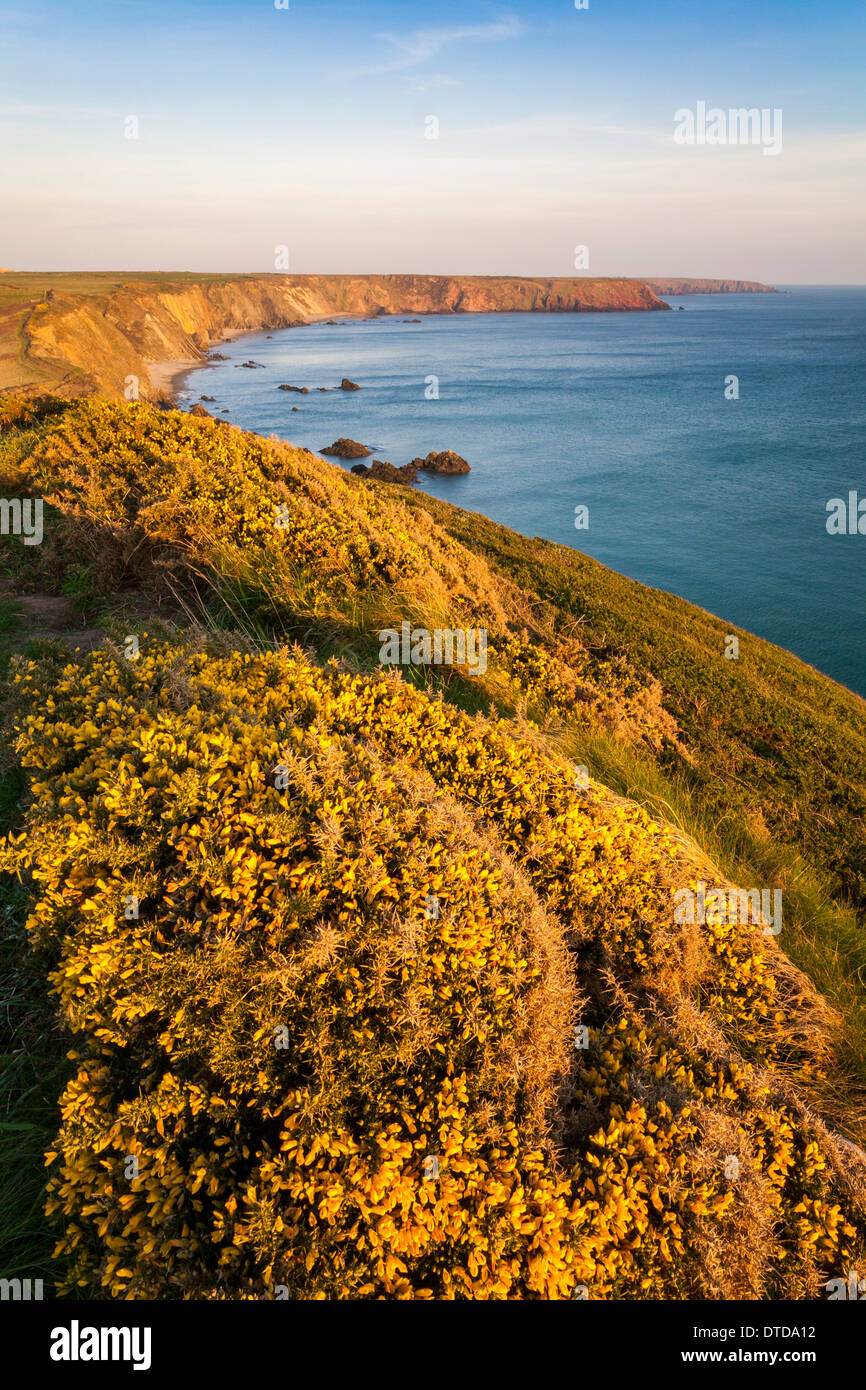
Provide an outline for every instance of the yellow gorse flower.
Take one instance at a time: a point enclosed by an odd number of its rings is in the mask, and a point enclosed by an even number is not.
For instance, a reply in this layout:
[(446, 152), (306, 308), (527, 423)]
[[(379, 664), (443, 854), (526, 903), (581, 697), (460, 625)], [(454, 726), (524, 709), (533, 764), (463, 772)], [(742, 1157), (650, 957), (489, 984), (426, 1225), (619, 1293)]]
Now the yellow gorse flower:
[[(675, 1029), (646, 989), (669, 949), (670, 887), (679, 852), (671, 836), (636, 807), (576, 795), (568, 770), (501, 721), (469, 717), (394, 678), (344, 677), (291, 653), (215, 655), (146, 643), (134, 665), (103, 651), (68, 666), (49, 688), (37, 664), (16, 675), (33, 713), (20, 726), (19, 752), (34, 789), (26, 833), (6, 842), (0, 866), (33, 880), (32, 940), (52, 954), (51, 984), (75, 1044), (76, 1073), (66, 1089), (50, 1173), (50, 1208), (65, 1221), (57, 1249), (73, 1284), (101, 1288), (114, 1297), (269, 1297), (279, 1285), (298, 1297), (568, 1298), (583, 1283), (596, 1298), (698, 1294), (703, 1251), (742, 1221), (745, 1195), (708, 1157), (704, 1115), (734, 1116), (778, 1227), (768, 1279), (788, 1265), (822, 1268), (863, 1255), (864, 1219), (828, 1160), (823, 1134), (758, 1079), (790, 1061), (797, 1002), (778, 998), (764, 937), (745, 928), (707, 926), (703, 1013), (732, 1044), (727, 1054)], [(621, 982), (615, 1004), (593, 1010), (580, 987), (608, 969)], [(575, 1051), (571, 1035), (586, 1020), (590, 1046)]]

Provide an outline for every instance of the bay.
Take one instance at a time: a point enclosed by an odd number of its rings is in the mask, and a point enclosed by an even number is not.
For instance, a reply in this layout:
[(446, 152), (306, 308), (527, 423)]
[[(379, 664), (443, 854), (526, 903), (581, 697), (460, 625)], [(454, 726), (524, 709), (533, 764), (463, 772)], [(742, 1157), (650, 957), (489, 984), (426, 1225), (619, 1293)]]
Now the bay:
[[(318, 451), (341, 435), (356, 439), (397, 465), (433, 450), (453, 449), (467, 459), (473, 471), (461, 477), (422, 476), (421, 487), (467, 510), (478, 511), (526, 535), (542, 536), (586, 552), (621, 573), (677, 594), (788, 649), (859, 693), (866, 694), (866, 535), (828, 535), (827, 502), (855, 490), (866, 500), (866, 287), (794, 287), (774, 295), (700, 295), (669, 299), (672, 313), (447, 315), (343, 321), (246, 336), (220, 349), (230, 360), (189, 374), (182, 390), (189, 401), (203, 393), (217, 397), (207, 408), (237, 424)], [(574, 530), (575, 507), (589, 507), (589, 529)], [(361, 384), (361, 391), (330, 390), (345, 376)], [(277, 390), (281, 382), (312, 388), (310, 396)], [(729, 377), (738, 377), (739, 399), (725, 399)], [(262, 369), (242, 368), (248, 358), (264, 364)]]

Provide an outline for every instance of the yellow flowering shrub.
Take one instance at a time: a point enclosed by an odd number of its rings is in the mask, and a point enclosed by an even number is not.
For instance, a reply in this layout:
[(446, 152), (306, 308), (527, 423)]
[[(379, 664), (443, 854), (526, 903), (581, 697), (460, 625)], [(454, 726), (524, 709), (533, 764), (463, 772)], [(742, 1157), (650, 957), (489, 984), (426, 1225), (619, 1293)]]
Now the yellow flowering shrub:
[(124, 533), (224, 579), (246, 582), (266, 595), (276, 608), (305, 617), (354, 616), (379, 600), (401, 613), (449, 611), (475, 623), (500, 624), (504, 618), (496, 589), (486, 567), (433, 523), (410, 515), (397, 500), (386, 505), (351, 475), (304, 450), (243, 432), (223, 421), (208, 421), (176, 411), (161, 411), (145, 403), (121, 405), (95, 399), (73, 402), (63, 416), (29, 439), (26, 463), (30, 484), (68, 516), (81, 516), (104, 533)]
[(145, 641), (135, 662), (103, 650), (56, 671), (32, 662), (17, 670), (20, 756), (33, 796), (23, 833), (6, 840), (0, 866), (32, 883), (31, 939), (46, 959), (77, 1069), (62, 1099), (62, 1125), (49, 1160), (49, 1207), (63, 1223), (57, 1253), (74, 1285), (120, 1297), (571, 1298), (770, 1296), (816, 1291), (817, 1281), (866, 1256), (866, 1215), (841, 1147), (799, 1095), (796, 1080), (824, 1062), (807, 986), (751, 924), (675, 928), (671, 892), (695, 876), (675, 836), (596, 784), (580, 790), (571, 770), (503, 720), (469, 716), (392, 676), (343, 676), (298, 654), (199, 651)]
[[(5, 464), (63, 514), (62, 534), (78, 525), (86, 526), (85, 551), (99, 551), (103, 588), (111, 592), (172, 574), (174, 587), (212, 586), (269, 618), (284, 636), (339, 624), (370, 646), (378, 629), (397, 627), (404, 618), (431, 627), (484, 627), (488, 634), (491, 675), (536, 716), (586, 724), (594, 721), (657, 747), (675, 746), (678, 727), (662, 706), (657, 683), (635, 671), (624, 656), (589, 652), (574, 638), (567, 643), (525, 631), (526, 597), (513, 585), (494, 578), (484, 560), (452, 538), (426, 514), (410, 510), (399, 497), (373, 489), (310, 452), (244, 432), (223, 421), (210, 421), (143, 403), (122, 404), (92, 399), (42, 403), (43, 427), (28, 431), (41, 413), (27, 402), (0, 414), (0, 434), (6, 425)], [(8, 430), (12, 422), (22, 427), (13, 439)]]

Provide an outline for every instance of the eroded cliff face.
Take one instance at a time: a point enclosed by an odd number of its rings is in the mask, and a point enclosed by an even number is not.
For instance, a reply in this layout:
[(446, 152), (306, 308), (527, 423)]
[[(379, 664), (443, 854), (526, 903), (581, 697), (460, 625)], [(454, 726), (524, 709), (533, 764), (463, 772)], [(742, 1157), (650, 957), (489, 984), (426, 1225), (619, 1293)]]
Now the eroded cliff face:
[(202, 358), (211, 345), (231, 333), (282, 328), (336, 315), (368, 316), (405, 313), (638, 311), (667, 309), (667, 305), (642, 281), (624, 279), (333, 275), (271, 276), (185, 281), (155, 289), (143, 282), (126, 284), (111, 294), (86, 296), (57, 295), (36, 305), (24, 324), (28, 357), (58, 375), (58, 389), (123, 395), (125, 381), (135, 376), (141, 396), (153, 398), (159, 393), (148, 372), (149, 363)]

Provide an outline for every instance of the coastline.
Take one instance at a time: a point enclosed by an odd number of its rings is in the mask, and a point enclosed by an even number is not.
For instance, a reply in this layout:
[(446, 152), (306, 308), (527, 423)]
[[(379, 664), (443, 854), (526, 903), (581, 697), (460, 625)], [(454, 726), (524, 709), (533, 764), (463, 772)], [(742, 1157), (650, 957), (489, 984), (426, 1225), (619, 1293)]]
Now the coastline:
[(158, 395), (169, 396), (173, 401), (179, 392), (182, 379), (194, 369), (212, 365), (205, 361), (194, 359), (170, 359), (148, 364), (148, 371), (151, 383)]
[[(10, 377), (5, 391), (20, 380), (19, 365), (25, 358), (33, 373), (26, 384), (30, 394), (39, 389), (64, 393), (77, 383), (89, 391), (122, 400), (130, 376), (138, 377), (141, 393), (152, 399), (178, 391), (182, 376), (207, 362), (206, 348), (244, 334), (269, 331), (335, 319), (363, 319), (391, 315), (496, 313), (601, 313), (667, 311), (671, 308), (646, 282), (631, 278), (575, 276), (560, 277), (387, 275), (381, 274), (203, 276), (150, 274), (145, 280), (94, 273), (83, 283), (71, 271), (33, 279), (30, 273), (4, 277), (10, 332), (0, 345), (0, 372)], [(682, 282), (676, 286), (708, 291), (749, 287), (750, 282)]]
[[(263, 324), (257, 328), (227, 329), (198, 357), (169, 358), (157, 360), (147, 364), (151, 385), (158, 396), (168, 397), (174, 405), (182, 388), (183, 380), (195, 370), (213, 365), (208, 359), (207, 353), (244, 337), (257, 336), (268, 331), (281, 332), (290, 327), (303, 327), (317, 323), (326, 323), (337, 317), (341, 321), (400, 317), (406, 313), (436, 314), (437, 310), (397, 309), (389, 312), (372, 314), (366, 310), (332, 311), (306, 314), (303, 320), (290, 324)], [(655, 293), (681, 296), (700, 293), (778, 293), (775, 287), (763, 285), (759, 282), (703, 279), (659, 280), (645, 280), (635, 279), (634, 282), (647, 286)], [(663, 302), (660, 307), (668, 309), (669, 305)]]
[[(205, 354), (199, 358), (171, 358), (158, 360), (147, 364), (151, 384), (158, 395), (168, 396), (174, 404), (181, 389), (181, 382), (195, 370), (215, 366)], [(260, 328), (250, 329), (226, 329), (221, 337), (210, 344), (207, 353), (245, 337), (258, 336), (267, 331), (268, 324)], [(304, 327), (310, 324), (330, 321), (332, 314), (311, 315), (305, 322), (293, 326)], [(362, 320), (370, 316), (359, 313), (352, 312), (339, 315), (341, 320), (349, 319)], [(272, 326), (274, 332), (285, 332), (285, 326)]]
[[(151, 383), (157, 393), (168, 396), (174, 401), (180, 389), (180, 381), (194, 370), (215, 365), (209, 361), (206, 355), (195, 358), (171, 358), (158, 360), (147, 364)], [(230, 343), (243, 336), (250, 336), (262, 330), (226, 330), (219, 339), (209, 346), (208, 352)]]

